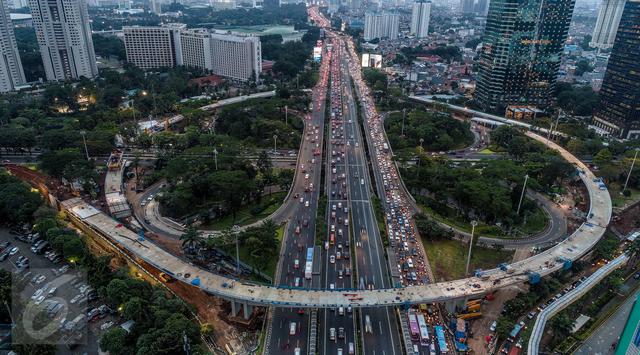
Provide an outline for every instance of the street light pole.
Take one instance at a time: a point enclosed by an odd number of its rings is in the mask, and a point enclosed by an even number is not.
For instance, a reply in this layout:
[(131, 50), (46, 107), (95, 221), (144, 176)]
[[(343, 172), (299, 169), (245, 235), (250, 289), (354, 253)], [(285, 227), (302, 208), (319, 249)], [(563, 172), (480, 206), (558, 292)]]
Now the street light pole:
[(405, 119), (406, 113), (406, 109), (403, 109), (402, 124), (401, 133), (401, 137), (404, 137)]
[(238, 225), (234, 225), (232, 228), (233, 232), (235, 236), (236, 250), (236, 272), (239, 276), (240, 272), (239, 255), (239, 246), (238, 239), (239, 231), (240, 227)]
[(473, 240), (476, 224), (477, 226), (477, 221), (473, 220), (471, 223), (472, 228), (469, 246), (468, 255), (466, 265), (466, 270), (465, 275), (468, 276), (469, 274), (470, 261), (472, 250), (473, 244)]
[(216, 172), (218, 169), (218, 165), (217, 160), (218, 152), (216, 148), (214, 148), (213, 152), (214, 156), (215, 168)]
[(525, 177), (524, 183), (520, 198), (517, 210), (517, 214), (519, 215), (519, 213), (523, 199), (526, 190), (526, 186), (528, 178), (528, 174), (526, 174)]
[(640, 150), (640, 148), (636, 148), (635, 151), (634, 158), (633, 160), (626, 179), (625, 182), (623, 189), (621, 192), (623, 195), (626, 189), (632, 172), (638, 155), (638, 153)]
[(80, 133), (83, 139), (83, 143), (86, 156), (87, 160), (90, 160), (86, 143), (86, 141), (85, 137), (86, 131), (82, 130), (81, 129)]
[(277, 135), (274, 134), (273, 136), (274, 142), (274, 154), (276, 153), (277, 149)]
[(285, 105), (285, 124), (288, 124), (288, 107), (289, 106)]

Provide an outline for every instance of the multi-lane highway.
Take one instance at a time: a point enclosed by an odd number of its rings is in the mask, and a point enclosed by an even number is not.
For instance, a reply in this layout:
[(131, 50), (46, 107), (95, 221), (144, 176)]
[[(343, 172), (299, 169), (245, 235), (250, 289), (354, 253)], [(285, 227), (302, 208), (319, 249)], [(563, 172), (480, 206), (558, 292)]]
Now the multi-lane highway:
[[(321, 153), (323, 145), (325, 105), (330, 64), (332, 53), (325, 48), (319, 72), (319, 81), (312, 92), (312, 113), (305, 122), (305, 130), (299, 156), (296, 179), (291, 192), (293, 201), (287, 209), (289, 218), (283, 239), (275, 284), (285, 287), (298, 288), (321, 288), (319, 277), (306, 275), (306, 255), (309, 248), (314, 248), (315, 238), (317, 208), (326, 208), (318, 205), (322, 168)], [(268, 339), (267, 353), (277, 354), (291, 352), (309, 353), (308, 343), (310, 324), (309, 312), (301, 309), (275, 308), (272, 314)]]

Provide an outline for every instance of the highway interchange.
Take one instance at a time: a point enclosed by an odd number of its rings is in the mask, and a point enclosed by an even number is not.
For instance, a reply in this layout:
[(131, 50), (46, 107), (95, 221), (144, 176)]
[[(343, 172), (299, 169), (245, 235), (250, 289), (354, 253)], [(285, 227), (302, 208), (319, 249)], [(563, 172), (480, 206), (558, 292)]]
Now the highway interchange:
[[(349, 47), (341, 50), (345, 40), (329, 33), (334, 41), (334, 50), (341, 52), (340, 58), (331, 62), (331, 70), (342, 83), (336, 92), (332, 86), (331, 100), (340, 100), (344, 115), (336, 118), (343, 138), (327, 138), (325, 184), (329, 198), (334, 185), (345, 183), (347, 199), (342, 196), (343, 207), (340, 216), (336, 205), (336, 218), (343, 218), (342, 224), (334, 221), (331, 212), (339, 200), (330, 197), (327, 205), (316, 208), (327, 208), (327, 227), (344, 228), (342, 236), (323, 255), (321, 276), (318, 285), (302, 279), (301, 289), (290, 289), (303, 272), (294, 268), (296, 259), (302, 269), (306, 247), (314, 245), (316, 207), (320, 186), (320, 162), (317, 158), (314, 166), (307, 165), (308, 172), (298, 172), (295, 187), (308, 186), (308, 182), (300, 185), (298, 179), (313, 180), (314, 188), (308, 192), (292, 191), (303, 196), (296, 209), (296, 216), (289, 219), (283, 245), (277, 280), (278, 288), (231, 280), (198, 268), (185, 260), (170, 254), (148, 240), (139, 240), (136, 234), (87, 204), (77, 200), (65, 202), (75, 222), (104, 236), (134, 258), (219, 297), (261, 305), (276, 306), (273, 316), (270, 345), (271, 352), (293, 351), (297, 348), (304, 352), (308, 350), (308, 309), (301, 315), (297, 313), (300, 308), (323, 308), (325, 317), (320, 317), (320, 343), (324, 353), (336, 353), (339, 346), (346, 352), (348, 342), (357, 342), (353, 324), (355, 318), (348, 314), (347, 307), (363, 307), (359, 315), (369, 315), (374, 329), (370, 337), (360, 323), (364, 339), (359, 345), (367, 353), (373, 353), (373, 349), (389, 355), (401, 348), (393, 340), (400, 339), (394, 314), (390, 306), (439, 301), (482, 295), (489, 291), (511, 284), (526, 281), (530, 272), (537, 272), (544, 276), (562, 267), (560, 258), (577, 259), (586, 253), (601, 237), (611, 216), (611, 202), (608, 192), (597, 187), (594, 176), (584, 164), (560, 147), (531, 132), (527, 135), (554, 149), (580, 170), (580, 175), (589, 192), (591, 207), (589, 220), (571, 236), (551, 249), (512, 265), (509, 272), (497, 269), (487, 270), (485, 276), (432, 284), (425, 279), (407, 280), (408, 273), (403, 273), (403, 288), (392, 288), (381, 240), (371, 202), (371, 187), (362, 138), (357, 123), (356, 109), (350, 87), (349, 72), (353, 77), (361, 105), (365, 110), (365, 129), (369, 135), (376, 190), (383, 198), (389, 232), (399, 232), (397, 243), (404, 243), (403, 236), (417, 249), (420, 244), (411, 240), (413, 227), (397, 171), (384, 147), (381, 123), (375, 110), (366, 86), (362, 83), (351, 41), (346, 41)], [(314, 100), (314, 111), (305, 128), (305, 139), (298, 161), (299, 165), (307, 161), (315, 146), (307, 145), (307, 137), (323, 137), (324, 107)], [(341, 240), (343, 250), (355, 248), (355, 260), (339, 258), (341, 263), (331, 262), (331, 254), (337, 259), (338, 244)], [(345, 337), (338, 342), (327, 340), (329, 328), (345, 327)], [(348, 228), (343, 227), (347, 215), (351, 215), (352, 243), (347, 249)], [(340, 149), (340, 164), (336, 161), (336, 174), (330, 164), (334, 149)], [(351, 276), (357, 277), (355, 284), (345, 273), (340, 279), (339, 272), (352, 264), (354, 268)], [(296, 320), (296, 337), (289, 336), (291, 318)], [(335, 315), (338, 307), (345, 307), (345, 316)], [(345, 172), (345, 177), (337, 181), (340, 171)], [(314, 91), (314, 98), (323, 98), (322, 94)], [(295, 232), (302, 220), (301, 234)], [(395, 256), (403, 258), (397, 247)], [(322, 146), (322, 139), (317, 139), (315, 144)], [(331, 182), (336, 175), (336, 184)]]

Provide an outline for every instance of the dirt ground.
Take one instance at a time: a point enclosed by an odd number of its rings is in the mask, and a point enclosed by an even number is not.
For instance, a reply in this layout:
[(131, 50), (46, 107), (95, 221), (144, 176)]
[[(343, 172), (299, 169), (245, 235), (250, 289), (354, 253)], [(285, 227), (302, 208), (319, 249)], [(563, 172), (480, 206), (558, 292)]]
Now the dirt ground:
[(612, 220), (612, 229), (619, 234), (626, 235), (635, 229), (640, 228), (640, 204), (635, 205), (635, 206), (615, 215)]
[[(502, 288), (494, 294), (494, 299), (483, 304), (482, 309), (483, 317), (470, 323), (473, 336), (468, 339), (468, 346), (476, 354), (487, 354), (491, 353), (485, 340), (485, 336), (492, 334), (489, 329), (492, 322), (496, 320), (500, 314), (504, 303), (513, 298), (520, 292), (527, 292), (527, 285), (523, 284), (518, 284)], [(529, 247), (516, 250), (513, 258), (513, 262), (525, 259), (531, 255)]]

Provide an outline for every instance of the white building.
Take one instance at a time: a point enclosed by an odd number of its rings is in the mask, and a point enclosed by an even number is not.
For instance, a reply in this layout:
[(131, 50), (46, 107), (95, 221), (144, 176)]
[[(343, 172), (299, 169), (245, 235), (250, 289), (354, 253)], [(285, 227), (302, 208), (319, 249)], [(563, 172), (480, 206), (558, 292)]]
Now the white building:
[(410, 33), (418, 38), (425, 38), (428, 34), (430, 18), (431, 2), (423, 0), (419, 0), (413, 4), (411, 25), (410, 29)]
[(152, 13), (159, 15), (162, 13), (161, 8), (161, 1), (159, 0), (150, 0), (149, 3), (149, 11)]
[(592, 37), (592, 39), (589, 45), (594, 48), (607, 49), (612, 48), (616, 35), (618, 27), (625, 5), (626, 0), (603, 0), (600, 6), (599, 13)]
[(185, 24), (167, 24), (162, 26), (131, 26), (123, 28), (127, 61), (145, 70), (163, 67), (173, 67), (183, 65), (201, 68), (218, 75), (242, 81), (247, 80), (253, 76), (257, 79), (262, 69), (261, 46), (259, 37), (234, 35), (224, 32), (213, 33), (205, 29), (187, 29)]
[(261, 55), (261, 43), (259, 37), (249, 36), (240, 36), (225, 34), (211, 33), (211, 50), (213, 73), (222, 76), (244, 81), (250, 79), (254, 74), (256, 81), (261, 71), (262, 58)]
[(6, 92), (13, 91), (26, 84), (26, 80), (18, 50), (13, 27), (10, 16), (9, 10), (5, 1), (0, 4), (0, 88), (0, 92)]
[(96, 59), (91, 34), (86, 0), (29, 0), (29, 4), (44, 66), (47, 80), (52, 81), (61, 81), (83, 77), (92, 78), (98, 75)]
[(187, 28), (185, 24), (168, 24), (163, 26), (127, 26), (123, 27), (124, 39), (127, 61), (144, 70), (156, 68), (169, 67), (174, 67), (179, 64), (175, 50), (180, 44), (180, 31)]
[(364, 38), (366, 42), (378, 38), (382, 38), (397, 39), (399, 30), (399, 15), (394, 13), (384, 13), (380, 14), (374, 13), (365, 13), (364, 32)]

